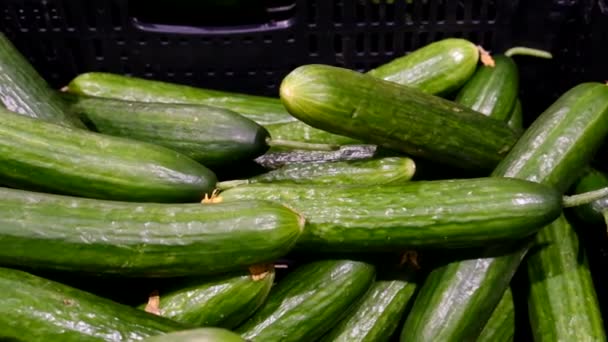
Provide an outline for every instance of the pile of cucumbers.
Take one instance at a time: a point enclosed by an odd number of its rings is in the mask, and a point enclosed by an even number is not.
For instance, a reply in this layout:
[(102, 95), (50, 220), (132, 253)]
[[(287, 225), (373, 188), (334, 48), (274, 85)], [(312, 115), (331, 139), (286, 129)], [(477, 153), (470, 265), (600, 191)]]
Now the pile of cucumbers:
[(50, 87), (4, 35), (0, 38), (0, 340), (21, 341), (371, 341), (607, 341), (593, 275), (597, 272), (589, 266), (582, 230), (604, 233), (608, 208), (608, 176), (591, 164), (608, 134), (608, 85), (589, 81), (569, 89), (541, 114), (527, 112), (518, 97), (520, 88), (515, 55), (526, 48), (491, 55), (468, 40), (451, 38), (440, 40), (364, 73), (326, 65), (301, 65), (282, 80), (279, 98), (267, 98), (97, 72), (79, 75), (60, 91)]

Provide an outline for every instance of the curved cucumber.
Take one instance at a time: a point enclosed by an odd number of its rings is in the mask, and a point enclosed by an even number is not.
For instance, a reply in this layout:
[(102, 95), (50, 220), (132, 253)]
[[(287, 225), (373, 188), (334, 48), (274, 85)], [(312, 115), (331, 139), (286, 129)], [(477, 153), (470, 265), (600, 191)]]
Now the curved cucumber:
[(379, 342), (388, 341), (400, 322), (410, 300), (413, 297), (417, 284), (403, 280), (378, 280), (371, 287), (365, 295), (361, 298), (359, 303), (353, 308), (349, 315), (320, 340), (324, 342), (342, 341), (347, 342), (363, 341), (370, 342)]
[[(158, 312), (160, 316), (166, 317), (178, 322), (195, 326), (212, 326), (230, 329), (235, 328), (255, 312), (264, 302), (274, 281), (274, 270), (270, 270), (262, 279), (253, 279), (249, 273), (227, 275), (211, 279), (192, 279), (166, 292), (160, 291), (159, 296), (159, 303)], [(140, 309), (145, 309), (146, 304), (139, 306)]]
[(357, 185), (396, 184), (408, 181), (414, 176), (416, 166), (412, 159), (405, 157), (389, 157), (384, 158), (356, 161), (349, 161), (318, 163), (309, 163), (289, 164), (275, 170), (244, 180), (222, 182), (217, 185), (220, 189), (224, 189), (246, 184), (267, 183), (316, 184)]
[(458, 93), (455, 101), (476, 111), (498, 120), (507, 122), (509, 118), (516, 102), (519, 88), (519, 77), (517, 67), (514, 61), (509, 57), (497, 54), (494, 58), (495, 66), (480, 66), (471, 78)]
[(155, 202), (199, 202), (205, 194), (213, 190), (217, 178), (211, 171), (182, 154), (159, 146), (127, 139), (107, 136), (79, 129), (65, 127), (12, 113), (4, 109), (0, 109), (0, 177), (3, 183), (11, 187), (38, 190), (94, 198), (130, 201)]
[(474, 72), (478, 62), (479, 56), (478, 48), (472, 43), (464, 39), (448, 38), (427, 45), (368, 72), (369, 75), (389, 81), (418, 88), (422, 91), (431, 94), (445, 94), (460, 88), (471, 76)]
[(29, 341), (122, 341), (138, 339), (173, 331), (186, 329), (189, 327), (164, 318), (149, 314), (128, 306), (116, 303), (83, 291), (18, 270), (0, 268), (0, 324), (2, 328), (0, 334), (3, 340)]
[(76, 117), (69, 114), (60, 98), (4, 34), (0, 32), (0, 103), (9, 110), (29, 117), (69, 127), (86, 128)]
[(296, 269), (279, 282), (276, 288), (272, 290), (265, 304), (250, 319), (237, 329), (244, 339), (254, 341), (281, 341), (286, 342), (313, 341), (317, 339), (334, 326), (356, 301), (372, 284), (376, 272), (372, 265), (361, 262), (346, 260), (325, 260), (310, 263)]
[[(524, 134), (512, 150), (493, 172), (493, 176), (521, 178), (549, 185), (564, 193), (590, 160), (608, 132), (608, 87), (599, 83), (587, 83), (575, 87), (564, 94), (539, 117)], [(476, 338), (498, 304), (527, 248), (527, 244), (510, 254), (499, 257), (456, 261), (433, 270), (421, 288), (419, 298), (423, 298), (422, 294), (427, 293), (434, 298), (431, 306), (417, 298), (402, 331), (401, 340), (436, 341), (440, 336), (450, 340), (471, 340)], [(556, 292), (551, 298), (555, 301), (570, 299)], [(550, 225), (540, 230), (539, 237), (550, 234)], [(485, 254), (495, 254), (495, 247), (491, 246)], [(577, 316), (577, 313), (561, 312), (565, 316)], [(580, 331), (586, 331), (589, 325), (580, 325)], [(588, 336), (597, 336), (594, 326)], [(560, 252), (546, 245), (543, 251), (550, 249), (556, 253)], [(581, 333), (572, 330), (573, 334), (580, 337)], [(598, 320), (593, 317), (589, 317), (590, 323)], [(439, 283), (432, 279), (443, 279)]]
[(476, 341), (479, 342), (510, 342), (514, 341), (515, 325), (515, 310), (513, 300), (513, 296), (510, 288), (507, 288), (502, 298), (496, 307)]
[(179, 152), (207, 166), (220, 166), (254, 158), (264, 153), (268, 148), (266, 140), (270, 136), (265, 129), (254, 122), (234, 112), (224, 109), (203, 105), (147, 103), (78, 96), (70, 96), (69, 101), (71, 111), (78, 114), (82, 120), (93, 130), (105, 134), (158, 144)]
[(518, 98), (516, 102), (509, 119), (507, 123), (514, 131), (523, 133), (524, 130), (523, 125), (523, 114), (521, 102)]
[(237, 334), (228, 330), (220, 328), (200, 328), (198, 329), (186, 330), (150, 337), (143, 340), (145, 342), (247, 342)]
[[(587, 223), (592, 224), (606, 224), (603, 212), (608, 210), (608, 198), (604, 198), (585, 205), (573, 208), (573, 209), (578, 218)], [(600, 189), (608, 186), (608, 175), (595, 169), (588, 169), (586, 173), (578, 180), (574, 187), (574, 190), (577, 194)]]
[(286, 254), (294, 244), (300, 233), (303, 225), (303, 218), (287, 208), (277, 204), (261, 201), (209, 204), (179, 204), (137, 203), (105, 201), (36, 193), (9, 189), (0, 189), (0, 255), (0, 264), (99, 274), (117, 274), (123, 276), (168, 277), (212, 274), (242, 269), (250, 265), (272, 261)]
[(222, 192), (221, 196), (225, 201), (262, 199), (281, 202), (303, 214), (306, 218), (306, 227), (296, 246), (304, 250), (327, 251), (401, 251), (406, 247), (476, 247), (485, 246), (488, 242), (519, 239), (534, 233), (541, 227), (557, 218), (561, 211), (561, 196), (549, 187), (526, 181), (498, 178), (409, 182), (402, 185), (391, 185), (331, 188), (325, 186), (274, 184), (244, 185)]
[(517, 135), (504, 123), (492, 119), (456, 103), (427, 94), (413, 88), (381, 80), (346, 69), (322, 65), (307, 65), (295, 69), (282, 82), (280, 91), (283, 102), (290, 113), (307, 124), (334, 133), (348, 136), (396, 150), (414, 156), (422, 157), (461, 168), (479, 170), (492, 168), (502, 159), (517, 139)]

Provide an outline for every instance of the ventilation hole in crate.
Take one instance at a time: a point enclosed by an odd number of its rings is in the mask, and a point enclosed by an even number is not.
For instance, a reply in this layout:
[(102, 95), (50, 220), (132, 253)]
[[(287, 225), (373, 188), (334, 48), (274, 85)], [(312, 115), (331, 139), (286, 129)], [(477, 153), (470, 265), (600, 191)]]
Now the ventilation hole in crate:
[(333, 38), (334, 42), (334, 52), (337, 54), (342, 54), (343, 52), (343, 43), (342, 36), (339, 34), (335, 34)]
[(127, 61), (129, 60), (129, 56), (127, 52), (128, 51), (123, 50), (120, 54), (119, 60), (120, 59), (122, 61)]
[(269, 35), (264, 35), (263, 38), (263, 42), (267, 44), (271, 44), (272, 42), (272, 37)]
[(377, 33), (371, 33), (370, 36), (370, 53), (373, 55), (378, 55), (379, 51), (379, 34)]
[(448, 0), (435, 0), (436, 4), (436, 11), (435, 16), (436, 14), (436, 22), (439, 23), (443, 23), (446, 19), (446, 1), (450, 1)]
[(224, 37), (222, 40), (222, 44), (225, 45), (230, 45), (232, 41), (233, 40), (229, 37)]
[(194, 75), (194, 74), (193, 70), (189, 69), (185, 69), (183, 73), (184, 77), (188, 78), (192, 78)]
[(103, 46), (102, 41), (98, 39), (93, 39), (92, 42), (93, 53), (96, 59), (98, 60), (102, 60), (103, 58), (104, 53), (103, 52)]
[(126, 44), (125, 39), (122, 37), (118, 37), (114, 39), (115, 43), (119, 46), (122, 46)]
[(385, 21), (388, 24), (394, 24), (395, 20), (395, 9), (394, 2), (392, 2), (386, 4), (384, 13)]
[(355, 44), (355, 51), (360, 54), (365, 52), (365, 34), (363, 33), (359, 33), (358, 35), (357, 33)]
[(119, 2), (115, 1), (110, 1), (109, 4), (110, 8), (109, 6), (110, 11), (109, 15), (111, 19), (111, 24), (113, 27), (115, 31), (121, 31), (122, 29), (123, 23), (121, 19), (123, 14), (120, 7), (119, 6)]
[(371, 23), (376, 24), (380, 22), (381, 16), (381, 11), (384, 7), (385, 6), (373, 5), (368, 7), (368, 8), (370, 11), (370, 19)]
[(421, 17), (417, 19), (421, 22), (426, 23), (430, 22), (431, 16), (431, 8), (432, 4), (430, 3), (434, 0), (429, 0), (422, 2), (421, 9)]
[(132, 73), (132, 71), (129, 65), (125, 64), (123, 64), (122, 67), (122, 72), (127, 75), (133, 74)]
[(472, 1), (471, 12), (471, 20), (475, 22), (484, 19), (483, 17), (482, 19), (482, 7), (486, 6), (485, 2), (488, 0), (474, 0)]
[(232, 69), (227, 69), (224, 71), (224, 75), (228, 77), (232, 77), (236, 74), (235, 73)]
[(445, 33), (441, 31), (437, 31), (435, 34), (435, 36), (434, 40), (437, 41), (441, 40), (445, 38)]
[(251, 69), (247, 71), (247, 76), (252, 77), (256, 76), (257, 73), (256, 70)]
[(268, 76), (270, 76), (274, 75), (275, 72), (272, 70), (268, 69), (264, 71), (264, 74)]
[(403, 44), (405, 52), (411, 51), (413, 48), (413, 37), (412, 32), (404, 32), (403, 35)]
[(245, 44), (249, 44), (253, 43), (254, 40), (252, 36), (244, 36), (242, 39), (243, 43)]
[(495, 21), (497, 17), (497, 5), (495, 0), (491, 0), (487, 1), (487, 21), (491, 23)]
[(137, 44), (141, 46), (143, 46), (147, 45), (147, 41), (146, 38), (142, 37), (141, 37), (137, 40)]
[(144, 67), (144, 73), (147, 74), (152, 74), (153, 72), (153, 70), (151, 64), (145, 64)]
[(389, 32), (385, 34), (384, 39), (384, 51), (388, 54), (392, 54), (394, 51), (394, 34), (391, 32)]
[(361, 62), (358, 62), (354, 64), (354, 66), (355, 70), (359, 72), (366, 72), (367, 70), (367, 65)]
[(295, 43), (295, 36), (293, 34), (288, 34), (290, 35), (287, 35), (286, 41), (288, 44), (292, 44)]
[(188, 45), (189, 41), (188, 39), (184, 38), (179, 38), (178, 40), (178, 44), (184, 46)]
[(357, 23), (364, 23), (366, 22), (365, 13), (366, 8), (365, 3), (361, 1), (357, 1), (356, 5), (355, 6), (355, 19)]
[(333, 12), (333, 21), (334, 25), (338, 26), (342, 24), (343, 18), (343, 4), (341, 0), (336, 0), (334, 1)]
[(266, 87), (268, 89), (273, 90), (277, 88), (276, 82), (273, 80), (269, 80), (268, 82), (267, 80)]
[(419, 32), (418, 36), (419, 40), (418, 42), (418, 46), (421, 46), (426, 45), (430, 43), (429, 37), (429, 33), (427, 32)]
[(315, 35), (310, 35), (308, 40), (308, 47), (309, 55), (312, 56), (317, 56), (318, 54), (319, 45), (318, 44), (318, 37)]
[(159, 39), (160, 45), (165, 46), (169, 44), (169, 38), (166, 36), (161, 36)]
[[(312, 1), (307, 1), (307, 20), (309, 24), (314, 25), (317, 23), (317, 5), (316, 0), (310, 0)], [(327, 1), (325, 0), (320, 0), (323, 1)]]
[(462, 38), (464, 37), (463, 32), (457, 31), (452, 33), (451, 32), (451, 37), (456, 38)]
[(479, 32), (477, 31), (471, 31), (473, 32), (469, 32), (466, 37), (468, 39), (472, 42), (477, 45), (483, 44), (483, 43), (479, 38)]
[(201, 43), (204, 45), (209, 45), (211, 43), (211, 39), (207, 37), (204, 37), (200, 38)]
[(216, 71), (213, 69), (207, 69), (206, 74), (209, 77), (215, 77), (216, 75)]
[(482, 43), (484, 47), (491, 48), (495, 46), (494, 39), (494, 31), (486, 31), (484, 35), (484, 38)]
[(85, 22), (89, 30), (94, 31), (98, 30), (97, 29), (97, 23), (96, 16), (97, 14), (95, 6), (91, 5), (87, 6), (83, 6), (85, 10), (84, 11), (84, 16)]
[(456, 20), (460, 21), (464, 20), (465, 16), (465, 4), (463, 0), (458, 0), (456, 6)]

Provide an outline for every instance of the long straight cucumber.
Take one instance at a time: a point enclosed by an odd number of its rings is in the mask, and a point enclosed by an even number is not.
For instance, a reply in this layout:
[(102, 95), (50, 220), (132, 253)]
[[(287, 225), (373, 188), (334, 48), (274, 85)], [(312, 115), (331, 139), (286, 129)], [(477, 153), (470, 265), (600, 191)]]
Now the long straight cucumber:
[(307, 124), (334, 133), (348, 136), (396, 150), (414, 156), (422, 157), (454, 166), (459, 168), (479, 171), (493, 168), (510, 149), (517, 139), (517, 135), (507, 125), (456, 103), (427, 94), (413, 88), (382, 80), (350, 70), (323, 65), (307, 65), (295, 69), (283, 80), (280, 90), (282, 101), (290, 113)]
[(245, 340), (255, 341), (281, 341), (286, 342), (313, 341), (317, 339), (334, 326), (349, 309), (368, 289), (374, 281), (375, 271), (373, 266), (364, 262), (345, 260), (323, 260), (309, 263), (296, 269), (279, 282), (276, 288), (272, 290), (267, 300), (260, 310), (237, 330)]
[(189, 158), (179, 153), (160, 146), (128, 139), (103, 135), (76, 128), (69, 128), (9, 112), (5, 109), (0, 110), (0, 178), (3, 184), (11, 187), (103, 199), (149, 202), (198, 202), (215, 187), (216, 176), (208, 169)]
[[(255, 312), (264, 302), (274, 281), (274, 269), (269, 269), (259, 277), (263, 279), (254, 278), (250, 273), (243, 273), (224, 275), (211, 279), (193, 279), (173, 285), (172, 288), (158, 293), (159, 304), (157, 309), (160, 316), (166, 317), (178, 322), (195, 326), (209, 326), (222, 327), (230, 329), (235, 328)], [(139, 305), (139, 309), (146, 309), (147, 305)]]
[[(564, 193), (590, 160), (608, 132), (608, 87), (599, 83), (585, 83), (577, 86), (565, 93), (538, 118), (524, 134), (512, 150), (493, 172), (493, 176), (520, 178), (549, 185)], [(442, 279), (441, 282), (427, 280), (422, 286), (418, 298), (433, 297), (433, 306), (417, 299), (400, 335), (403, 341), (474, 340), (481, 332), (487, 320), (501, 299), (526, 249), (527, 245), (510, 254), (493, 258), (472, 259), (452, 262), (433, 270), (428, 279)], [(582, 324), (571, 330), (572, 336), (579, 338), (584, 335), (601, 336), (601, 328), (592, 324), (598, 320), (594, 317), (588, 317), (589, 324)], [(552, 301), (571, 300), (561, 293), (555, 293), (550, 296)], [(541, 230), (540, 237), (550, 233), (550, 225)], [(577, 317), (577, 312), (563, 311), (561, 315)], [(487, 253), (495, 253), (493, 246), (488, 248)], [(585, 313), (594, 313), (593, 309), (583, 309)], [(563, 340), (578, 340), (565, 336)], [(472, 278), (480, 281), (471, 282)]]
[[(606, 225), (606, 221), (603, 213), (608, 211), (608, 198), (603, 198), (586, 205), (573, 208), (573, 210), (579, 219), (586, 223)], [(598, 170), (589, 168), (586, 172), (577, 182), (574, 187), (574, 191), (577, 193), (582, 193), (599, 189), (601, 188), (608, 187), (608, 175)]]
[(138, 340), (163, 333), (186, 329), (190, 327), (109, 300), (77, 289), (18, 270), (0, 268), (0, 333), (0, 339), (7, 341), (117, 341)]
[(519, 239), (534, 233), (541, 227), (557, 218), (561, 211), (561, 196), (551, 188), (527, 181), (498, 178), (471, 179), (413, 182), (401, 185), (390, 185), (330, 188), (326, 186), (270, 184), (256, 184), (239, 186), (222, 192), (221, 196), (225, 201), (262, 199), (281, 202), (303, 214), (306, 218), (306, 227), (297, 244), (299, 249), (321, 251), (401, 251), (406, 247), (480, 247), (490, 242)]
[(260, 201), (208, 204), (177, 204), (138, 203), (106, 201), (36, 193), (2, 188), (0, 192), (0, 264), (55, 270), (61, 270), (97, 274), (114, 274), (123, 276), (172, 277), (191, 275), (204, 275), (244, 269), (249, 265), (266, 262), (271, 262), (287, 253), (295, 243), (303, 226), (303, 218), (289, 209), (278, 204)]
[(255, 159), (256, 163), (264, 168), (273, 170), (293, 164), (312, 163), (325, 163), (349, 161), (360, 161), (384, 156), (384, 152), (375, 145), (349, 145), (341, 146), (338, 150), (332, 151), (303, 151), (299, 150), (293, 151), (271, 152), (263, 155)]
[(0, 32), (0, 103), (9, 110), (26, 116), (70, 127), (86, 128), (81, 122), (67, 111), (62, 101), (56, 93), (46, 82), (4, 34)]

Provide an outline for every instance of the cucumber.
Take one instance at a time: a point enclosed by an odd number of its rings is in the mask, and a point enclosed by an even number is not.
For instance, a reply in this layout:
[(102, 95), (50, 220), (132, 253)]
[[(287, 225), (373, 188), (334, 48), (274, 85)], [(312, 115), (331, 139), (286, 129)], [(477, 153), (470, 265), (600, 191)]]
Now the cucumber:
[(347, 342), (362, 341), (377, 342), (388, 341), (400, 322), (402, 316), (406, 310), (408, 303), (413, 296), (416, 288), (416, 283), (405, 280), (378, 280), (371, 287), (365, 295), (361, 298), (359, 303), (354, 307), (347, 317), (343, 320), (321, 339), (322, 342), (342, 341)]
[(172, 277), (192, 275), (205, 275), (243, 269), (249, 265), (272, 261), (287, 253), (294, 244), (303, 227), (303, 218), (289, 209), (277, 204), (261, 201), (208, 204), (170, 204), (115, 202), (36, 193), (11, 189), (0, 189), (0, 257), (0, 264), (54, 270), (61, 270), (97, 274), (114, 274), (126, 277)]
[[(273, 139), (277, 139), (289, 141), (301, 141), (311, 143), (341, 145), (339, 146), (361, 144), (360, 141), (347, 137), (330, 133), (314, 128), (299, 121), (298, 121), (284, 123), (270, 124), (264, 126), (269, 132)], [(281, 151), (286, 149), (276, 148), (272, 147), (272, 151)]]
[(67, 87), (68, 92), (76, 94), (130, 101), (172, 103), (201, 104), (228, 109), (243, 115), (260, 124), (287, 122), (296, 121), (285, 110), (279, 99), (206, 89), (177, 84), (100, 72), (88, 72), (80, 75), (73, 79)]
[(493, 57), (495, 64), (494, 66), (480, 66), (471, 78), (457, 94), (455, 101), (476, 111), (498, 120), (506, 122), (509, 118), (516, 102), (519, 88), (519, 77), (517, 67), (514, 61), (509, 57), (502, 55), (497, 55)]
[(414, 51), (407, 55), (394, 60), (369, 71), (369, 75), (389, 81), (418, 88), (422, 91), (431, 94), (446, 94), (459, 88), (474, 74), (479, 58), (478, 48), (472, 43), (464, 39), (448, 38), (427, 45)]
[(12, 113), (4, 109), (0, 109), (0, 174), (3, 184), (11, 187), (103, 199), (150, 202), (198, 202), (215, 187), (216, 177), (211, 171), (182, 154), (159, 146), (123, 138), (107, 136), (79, 129), (66, 127)]
[[(255, 312), (264, 302), (274, 281), (274, 269), (271, 268), (261, 279), (254, 279), (250, 273), (243, 273), (224, 275), (211, 279), (191, 279), (183, 283), (175, 284), (166, 292), (160, 290), (158, 314), (178, 322), (195, 326), (212, 326), (230, 329), (235, 328)], [(139, 309), (145, 309), (147, 304), (139, 305)]]
[[(579, 219), (584, 222), (590, 224), (606, 225), (603, 212), (608, 210), (608, 198), (604, 198), (585, 205), (573, 208), (574, 212)], [(583, 176), (578, 180), (574, 186), (574, 191), (577, 193), (581, 193), (608, 187), (608, 175), (598, 170), (589, 168)]]
[(63, 103), (56, 93), (46, 82), (4, 34), (0, 32), (0, 102), (9, 110), (33, 118), (69, 127), (86, 128), (81, 122), (67, 111)]
[(246, 184), (269, 183), (309, 184), (363, 185), (396, 184), (409, 181), (414, 175), (416, 167), (414, 161), (406, 157), (388, 157), (383, 158), (355, 161), (349, 161), (318, 163), (307, 163), (289, 164), (277, 169), (248, 179), (223, 182), (218, 183), (217, 188), (226, 189)]
[(384, 152), (374, 145), (350, 145), (340, 147), (339, 150), (331, 151), (300, 151), (300, 150), (285, 152), (271, 152), (256, 158), (255, 162), (259, 165), (267, 169), (277, 169), (291, 164), (312, 163), (322, 163), (346, 161), (352, 161), (363, 160), (383, 156)]
[(150, 336), (189, 328), (189, 327), (155, 315), (149, 314), (128, 306), (116, 303), (104, 298), (52, 281), (22, 271), (0, 267), (0, 327), (1, 325), (0, 338), (7, 341), (114, 341), (137, 340)]
[[(587, 83), (576, 86), (564, 94), (539, 117), (524, 134), (512, 150), (493, 172), (493, 176), (519, 178), (549, 185), (564, 193), (590, 160), (608, 132), (608, 87), (599, 83)], [(448, 340), (474, 340), (479, 334), (499, 302), (528, 246), (524, 245), (511, 254), (493, 258), (470, 259), (462, 261), (455, 261), (431, 271), (428, 279), (442, 279), (442, 281), (425, 281), (403, 328), (401, 336), (402, 340), (436, 341), (440, 336)], [(419, 300), (425, 292), (433, 295), (433, 302), (431, 306)], [(562, 293), (557, 292), (550, 296), (552, 301), (566, 300)], [(492, 245), (485, 254), (497, 253)], [(577, 316), (576, 313), (562, 312), (566, 316)], [(544, 227), (540, 236), (550, 233)], [(439, 326), (432, 322), (443, 322)], [(581, 329), (586, 329), (587, 325), (581, 325)], [(589, 321), (596, 321), (591, 316)]]
[(144, 342), (247, 342), (237, 334), (228, 330), (220, 328), (208, 328), (201, 328), (176, 332), (154, 336), (144, 339)]
[(258, 341), (281, 341), (285, 342), (314, 341), (320, 337), (335, 325), (357, 299), (365, 293), (374, 281), (375, 270), (372, 265), (362, 262), (346, 260), (324, 260), (310, 263), (297, 268), (280, 281), (276, 288), (272, 290), (265, 304), (247, 321), (237, 330), (245, 340)]
[(517, 99), (514, 107), (509, 119), (507, 123), (514, 131), (523, 133), (524, 130), (523, 125), (523, 114), (522, 110), (521, 101)]
[(494, 310), (488, 321), (476, 341), (479, 342), (510, 342), (514, 341), (515, 325), (515, 312), (512, 292), (508, 287), (502, 298)]
[(158, 144), (179, 152), (209, 167), (234, 164), (240, 161), (252, 159), (265, 153), (268, 148), (266, 141), (269, 137), (268, 132), (258, 124), (230, 110), (203, 105), (148, 103), (78, 96), (71, 96), (69, 100), (71, 111), (78, 114), (90, 129), (105, 134)]
[(538, 235), (536, 241), (538, 248), (530, 252), (527, 259), (527, 267), (530, 284), (528, 299), (528, 308), (531, 327), (535, 341), (606, 341), (602, 318), (587, 261), (586, 254), (573, 228), (563, 214), (560, 218), (545, 228)]
[(526, 181), (498, 178), (471, 179), (409, 182), (409, 184), (331, 188), (326, 186), (273, 184), (256, 184), (239, 186), (222, 192), (220, 196), (225, 201), (262, 199), (281, 202), (306, 216), (306, 228), (297, 243), (298, 249), (319, 251), (346, 252), (379, 251), (401, 251), (406, 247), (473, 247), (485, 246), (488, 242), (518, 239), (528, 236), (558, 217), (561, 211), (561, 196), (549, 187)]
[(418, 156), (464, 169), (480, 172), (485, 169), (491, 169), (502, 159), (519, 137), (504, 123), (492, 119), (456, 103), (427, 94), (416, 89), (381, 80), (346, 69), (322, 65), (306, 65), (298, 68), (291, 72), (283, 81), (280, 88), (281, 98), (288, 111), (297, 118), (312, 126), (334, 133), (348, 136), (396, 150), (412, 156)]

